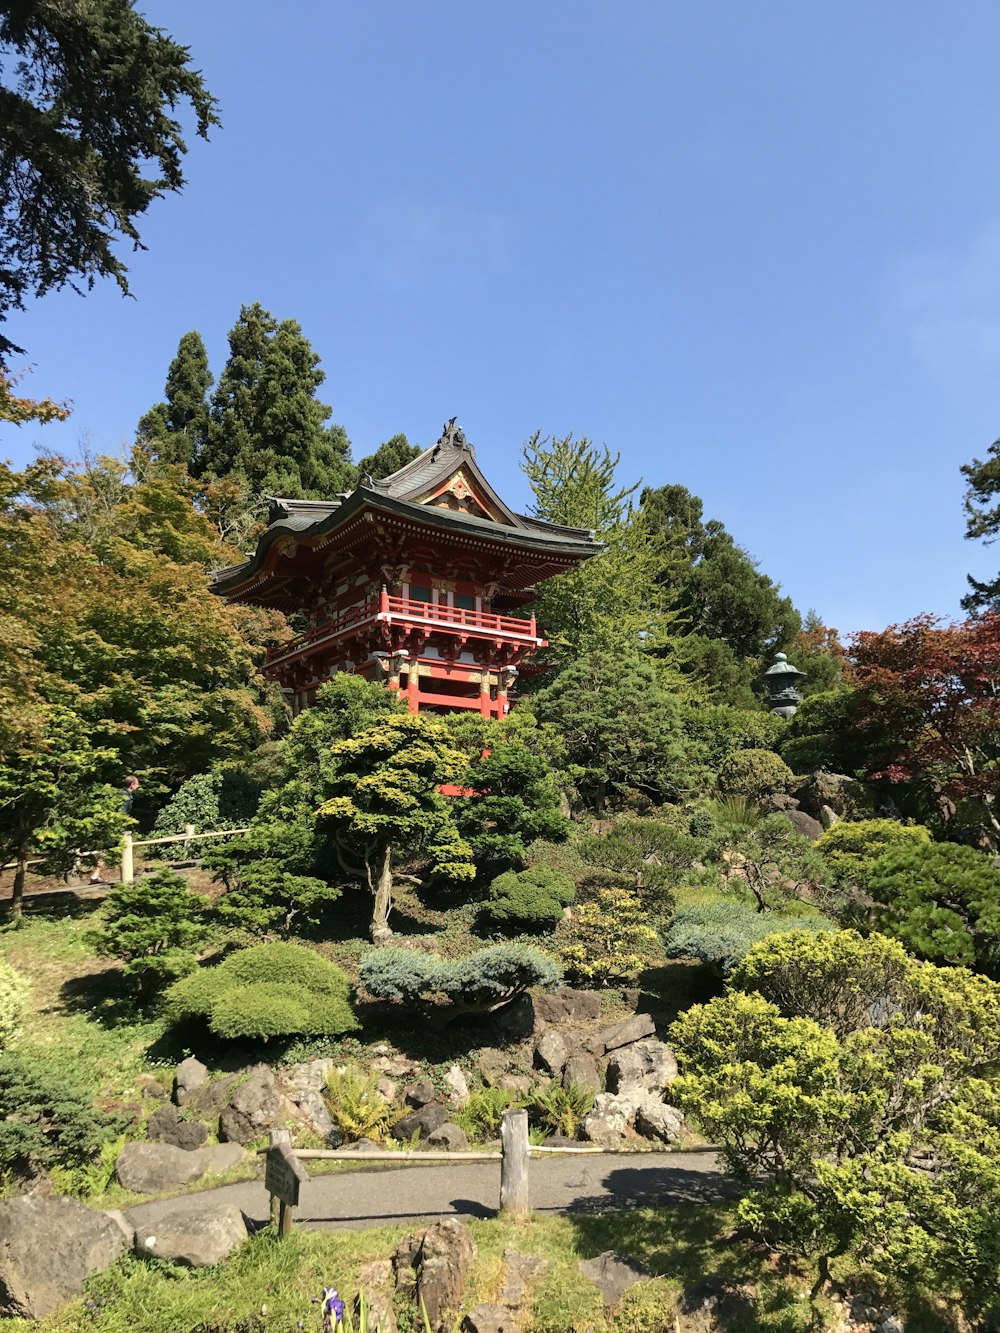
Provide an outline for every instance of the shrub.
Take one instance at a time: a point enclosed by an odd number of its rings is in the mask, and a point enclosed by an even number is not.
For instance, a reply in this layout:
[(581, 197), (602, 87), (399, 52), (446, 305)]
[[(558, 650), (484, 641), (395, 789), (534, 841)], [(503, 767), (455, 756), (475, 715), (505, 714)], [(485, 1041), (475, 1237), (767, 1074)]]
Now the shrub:
[[(243, 827), (249, 824), (255, 813), (260, 797), (260, 787), (243, 773), (234, 771), (218, 771), (196, 775), (188, 779), (159, 813), (154, 826), (154, 835), (181, 834), (190, 825), (200, 832), (216, 831)], [(213, 847), (213, 842), (193, 839), (187, 843), (166, 844), (157, 852), (165, 861), (178, 860), (200, 855), (203, 849)]]
[(733, 753), (720, 765), (717, 781), (719, 789), (724, 795), (743, 796), (751, 800), (759, 800), (771, 793), (789, 791), (794, 784), (795, 777), (788, 765), (775, 753), (765, 750), (741, 750)]
[(348, 1001), (350, 982), (340, 968), (303, 946), (285, 943), (269, 943), (238, 951), (213, 967), (201, 969), (171, 986), (165, 994), (164, 1011), (172, 1021), (203, 1017), (216, 1035), (226, 1038), (250, 1037), (267, 1040), (275, 1036), (302, 1035), (338, 1035), (359, 1027)]
[(563, 926), (560, 954), (567, 972), (576, 980), (602, 986), (633, 981), (646, 964), (651, 950), (658, 944), (659, 936), (647, 923), (648, 914), (637, 894), (621, 888), (599, 890), (596, 900), (578, 906), (572, 920)]
[(0, 959), (0, 1052), (18, 1035), (28, 1002), (29, 988), (27, 981), (12, 967)]
[(480, 1140), (495, 1138), (499, 1133), (502, 1114), (516, 1104), (515, 1094), (509, 1090), (495, 1086), (472, 1089), (466, 1105), (456, 1111), (453, 1118), (471, 1139)]
[(104, 1142), (115, 1137), (120, 1122), (94, 1109), (90, 1091), (74, 1082), (71, 1067), (50, 1065), (9, 1052), (0, 1056), (0, 1172), (15, 1172), (22, 1175), (56, 1166), (74, 1167), (97, 1157)]
[(572, 903), (575, 897), (575, 885), (567, 875), (543, 866), (537, 866), (521, 872), (508, 871), (493, 881), (484, 911), (488, 918), (499, 927), (510, 925), (529, 930), (552, 929), (562, 917), (564, 908)]
[(121, 959), (125, 964), (123, 971), (143, 1000), (151, 998), (165, 986), (192, 971), (196, 965), (195, 953), (209, 935), (206, 921), (207, 901), (189, 889), (184, 879), (167, 868), (132, 884), (125, 884), (111, 892), (105, 904), (103, 926), (95, 933), (94, 944), (99, 954)]
[(527, 847), (526, 856), (528, 868), (543, 866), (566, 875), (577, 885), (588, 876), (588, 866), (576, 845), (569, 843), (556, 843), (537, 838)]
[(668, 909), (672, 901), (671, 889), (677, 886), (702, 849), (698, 841), (682, 828), (666, 819), (632, 817), (618, 820), (607, 835), (584, 838), (580, 844), (581, 853), (594, 866), (613, 872), (615, 886), (627, 882), (662, 910)]
[(551, 1133), (574, 1139), (578, 1135), (580, 1119), (592, 1108), (595, 1098), (594, 1092), (582, 1085), (571, 1083), (567, 1089), (558, 1084), (533, 1088), (525, 1104), (530, 1121)]
[(346, 1140), (364, 1138), (382, 1141), (389, 1126), (390, 1106), (377, 1090), (378, 1077), (375, 1073), (362, 1070), (356, 1065), (351, 1064), (332, 1069), (327, 1078), (327, 1103), (331, 1116)]
[(706, 762), (715, 771), (735, 752), (754, 750), (772, 750), (784, 734), (787, 723), (775, 714), (766, 711), (736, 708), (723, 704), (706, 704), (700, 701), (686, 706), (686, 725), (689, 736), (702, 745)]
[(560, 968), (538, 949), (516, 944), (501, 944), (480, 950), (465, 958), (451, 961), (401, 948), (384, 948), (372, 951), (362, 959), (359, 970), (362, 986), (376, 998), (431, 1006), (436, 995), (444, 995), (451, 1003), (448, 1019), (468, 1012), (491, 1012), (504, 1006), (531, 987), (554, 988), (561, 980)]
[(674, 914), (663, 940), (668, 957), (693, 957), (724, 976), (738, 965), (756, 943), (770, 935), (795, 930), (816, 931), (836, 929), (835, 924), (820, 916), (785, 915), (772, 912), (758, 912), (745, 903), (729, 899), (693, 905)]
[(856, 821), (841, 821), (823, 833), (814, 846), (823, 855), (837, 880), (863, 885), (866, 872), (873, 862), (884, 852), (894, 847), (930, 844), (931, 832), (922, 825), (905, 825), (895, 820), (882, 818)]

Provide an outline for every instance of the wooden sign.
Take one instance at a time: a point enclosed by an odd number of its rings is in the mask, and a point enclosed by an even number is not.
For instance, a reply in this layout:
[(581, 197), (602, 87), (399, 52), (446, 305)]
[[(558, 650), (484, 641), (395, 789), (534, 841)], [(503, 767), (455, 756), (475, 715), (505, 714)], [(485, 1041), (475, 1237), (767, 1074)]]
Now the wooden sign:
[(265, 1174), (265, 1189), (287, 1206), (298, 1206), (300, 1181), (309, 1178), (298, 1162), (292, 1150), (283, 1144), (270, 1147), (266, 1155)]

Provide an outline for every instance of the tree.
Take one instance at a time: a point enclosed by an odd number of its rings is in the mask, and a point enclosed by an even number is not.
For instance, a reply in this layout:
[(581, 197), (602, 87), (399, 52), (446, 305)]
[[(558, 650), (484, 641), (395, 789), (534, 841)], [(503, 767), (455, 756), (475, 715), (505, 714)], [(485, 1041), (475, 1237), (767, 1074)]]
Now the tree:
[(400, 469), (419, 455), (422, 449), (416, 445), (410, 445), (405, 434), (397, 434), (381, 444), (375, 452), (362, 458), (358, 463), (356, 469), (359, 479), (370, 476), (376, 481), (385, 478)]
[[(561, 981), (561, 971), (547, 955), (534, 948), (517, 944), (500, 944), (479, 950), (462, 959), (446, 960), (437, 956), (393, 947), (380, 949), (364, 956), (359, 967), (361, 985), (375, 998), (420, 1007), (423, 1016), (433, 1016), (446, 1023), (469, 1014), (493, 1013), (507, 1006), (527, 990), (536, 987), (551, 989)], [(443, 1013), (435, 1000), (442, 994), (449, 1002)]]
[(806, 837), (799, 833), (782, 813), (774, 813), (761, 818), (752, 818), (743, 825), (721, 830), (720, 853), (726, 864), (731, 885), (746, 885), (755, 900), (758, 912), (779, 910), (808, 891), (812, 894), (826, 886), (830, 877), (828, 866)]
[(440, 785), (454, 782), (466, 768), (463, 755), (452, 747), (445, 725), (425, 717), (407, 715), (388, 716), (381, 724), (332, 745), (332, 754), (336, 767), (330, 778), (331, 795), (318, 808), (337, 838), (344, 867), (365, 880), (373, 895), (372, 940), (380, 944), (391, 934), (388, 921), (392, 904), (393, 860), (423, 856), (429, 861), (430, 873), (455, 882), (475, 878), (471, 847), (459, 835), (449, 801), (439, 792)]
[(18, 425), (33, 421), (43, 424), (55, 420), (65, 420), (69, 415), (69, 407), (65, 404), (59, 404), (50, 399), (35, 400), (14, 395), (13, 390), (21, 376), (9, 374), (0, 369), (0, 421)]
[(961, 802), (969, 802), (980, 812), (996, 835), (1000, 833), (1000, 680), (1000, 611), (987, 611), (978, 619), (947, 626), (927, 614), (877, 633), (860, 633), (850, 642), (852, 682), (860, 697), (857, 701), (864, 728), (877, 739), (872, 752), (878, 770), (871, 774), (894, 783), (910, 783), (945, 823), (952, 820)]
[(137, 441), (143, 449), (163, 462), (183, 465), (188, 468), (196, 466), (206, 446), (210, 423), (208, 392), (214, 382), (203, 341), (198, 331), (189, 331), (181, 337), (177, 353), (169, 367), (166, 380), (165, 401), (157, 404), (140, 419), (137, 432)]
[[(25, 305), (26, 297), (111, 276), (127, 294), (127, 267), (112, 248), (120, 239), (142, 248), (137, 222), (153, 200), (183, 187), (182, 161), (186, 150), (180, 123), (171, 114), (179, 104), (189, 103), (195, 113), (197, 132), (203, 139), (217, 122), (216, 103), (189, 62), (189, 52), (138, 14), (129, 0), (15, 0), (0, 11), (0, 43), (11, 58), (4, 60), (0, 99), (3, 151), (0, 155), (0, 271), (0, 321)], [(0, 360), (14, 348), (10, 341), (0, 335)]]
[(186, 880), (167, 869), (162, 869), (138, 883), (124, 884), (109, 895), (95, 942), (98, 954), (122, 959), (124, 975), (135, 985), (140, 1001), (149, 1001), (164, 987), (197, 967), (196, 951), (209, 935), (206, 920), (207, 900), (189, 889)]
[(637, 894), (618, 888), (601, 888), (594, 899), (576, 906), (570, 919), (558, 928), (559, 955), (568, 975), (588, 985), (607, 986), (614, 983), (631, 984), (647, 964), (650, 955), (660, 941), (657, 933), (648, 923), (648, 913)]
[(841, 820), (823, 833), (815, 845), (839, 883), (864, 888), (868, 872), (885, 851), (901, 846), (916, 846), (921, 849), (931, 842), (930, 830), (921, 825), (908, 825), (889, 818), (855, 820)]
[[(983, 540), (985, 544), (992, 544), (1000, 535), (1000, 439), (988, 448), (986, 460), (976, 459), (960, 468), (967, 483), (964, 505), (966, 514), (966, 539)], [(986, 610), (1000, 612), (1000, 574), (993, 580), (981, 582), (968, 575), (970, 591), (962, 600), (963, 609), (972, 614)]]

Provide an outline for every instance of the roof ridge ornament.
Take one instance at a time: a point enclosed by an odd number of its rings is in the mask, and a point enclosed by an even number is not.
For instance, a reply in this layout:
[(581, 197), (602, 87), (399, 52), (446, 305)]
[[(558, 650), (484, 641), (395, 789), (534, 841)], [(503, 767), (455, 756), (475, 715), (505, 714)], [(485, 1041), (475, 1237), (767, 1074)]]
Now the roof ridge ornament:
[(456, 425), (457, 417), (454, 416), (444, 423), (441, 436), (434, 446), (433, 456), (437, 457), (442, 447), (447, 446), (467, 450), (474, 455), (473, 447), (468, 442), (464, 431)]

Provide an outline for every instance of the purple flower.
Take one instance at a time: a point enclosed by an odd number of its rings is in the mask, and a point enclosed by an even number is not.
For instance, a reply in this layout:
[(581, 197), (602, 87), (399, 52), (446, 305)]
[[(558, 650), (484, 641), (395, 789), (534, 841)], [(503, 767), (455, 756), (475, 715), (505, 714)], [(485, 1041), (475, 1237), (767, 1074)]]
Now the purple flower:
[(344, 1303), (336, 1289), (332, 1288), (324, 1288), (322, 1295), (322, 1309), (325, 1316), (332, 1319), (332, 1324), (338, 1324), (342, 1321), (345, 1309)]

